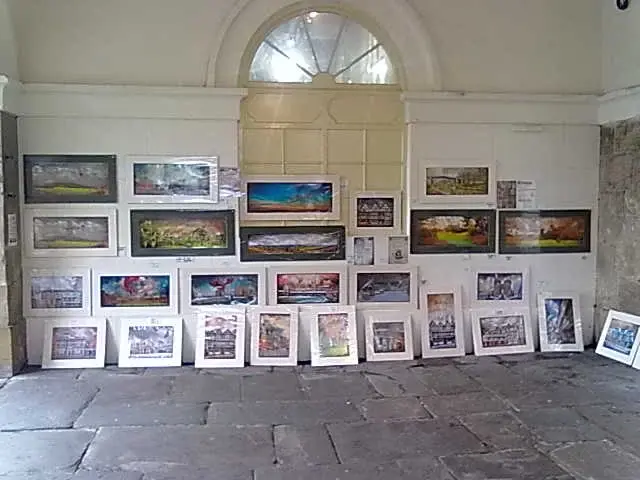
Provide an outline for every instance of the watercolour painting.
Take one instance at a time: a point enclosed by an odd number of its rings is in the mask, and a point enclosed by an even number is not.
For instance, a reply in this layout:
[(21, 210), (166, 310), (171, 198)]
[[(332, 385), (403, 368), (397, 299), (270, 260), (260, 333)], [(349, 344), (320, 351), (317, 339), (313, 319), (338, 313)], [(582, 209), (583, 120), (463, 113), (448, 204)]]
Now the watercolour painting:
[(613, 310), (609, 310), (605, 323), (596, 348), (596, 353), (627, 365), (633, 365), (635, 369), (640, 365), (635, 361), (640, 343), (640, 316), (630, 314)]
[(509, 304), (524, 303), (528, 300), (528, 269), (500, 270), (493, 269), (484, 271), (475, 272), (475, 282), (474, 289), (475, 293), (474, 302), (477, 306), (488, 305), (488, 302), (508, 302)]
[(584, 346), (580, 310), (579, 297), (577, 293), (570, 293), (555, 292), (551, 293), (539, 293), (538, 298), (538, 305), (540, 344), (541, 351), (584, 351)]
[(182, 318), (176, 317), (155, 318), (151, 317), (143, 317), (139, 318), (121, 318), (120, 349), (118, 366), (123, 367), (149, 367), (180, 366), (182, 362)]
[(341, 282), (346, 280), (346, 275), (338, 271), (332, 272), (287, 272), (283, 271), (283, 273), (275, 272), (275, 285), (276, 293), (275, 304), (336, 304), (341, 303)]
[(401, 234), (401, 192), (355, 192), (352, 197), (351, 214), (351, 229), (353, 233), (360, 235), (366, 235), (385, 234), (397, 235)]
[(91, 314), (90, 283), (90, 269), (81, 268), (63, 269), (55, 270), (32, 270), (24, 272), (24, 290), (23, 309), (26, 317), (78, 316)]
[(489, 167), (426, 167), (426, 173), (425, 192), (427, 196), (485, 196), (489, 194)]
[(517, 353), (526, 353), (535, 351), (532, 336), (532, 329), (530, 321), (530, 315), (528, 307), (518, 307), (520, 308), (500, 309), (496, 310), (486, 309), (472, 310), (472, 316), (474, 347), (474, 354), (479, 355), (493, 355)]
[(426, 313), (422, 329), (422, 358), (428, 358), (461, 356), (465, 354), (464, 337), (463, 331), (464, 327), (461, 304), (461, 290), (459, 286), (451, 287), (438, 287), (430, 285), (423, 296)]
[(277, 307), (251, 307), (249, 314), (252, 328), (251, 341), (251, 365), (279, 366), (297, 365), (298, 349), (298, 307), (281, 306)]
[(398, 311), (371, 310), (363, 313), (365, 320), (367, 361), (380, 361), (413, 360), (412, 318), (410, 312)]
[(394, 304), (414, 307), (417, 303), (417, 269), (413, 267), (405, 267), (395, 266), (386, 268), (370, 267), (354, 267), (351, 271), (352, 279), (350, 283), (352, 294), (352, 302), (364, 307), (376, 305), (389, 306)]
[(42, 368), (104, 368), (105, 356), (106, 328), (106, 320), (102, 319), (86, 317), (66, 318), (54, 318), (47, 319), (44, 326), (44, 339), (42, 363)]
[(310, 314), (311, 366), (345, 365), (358, 364), (358, 354), (355, 306), (326, 306), (315, 308), (305, 313)]
[(246, 316), (244, 307), (221, 307), (214, 310), (205, 311), (198, 313), (198, 331), (196, 339), (196, 351), (195, 364), (196, 368), (202, 368), (213, 367), (217, 368), (226, 367), (244, 367), (245, 327)]

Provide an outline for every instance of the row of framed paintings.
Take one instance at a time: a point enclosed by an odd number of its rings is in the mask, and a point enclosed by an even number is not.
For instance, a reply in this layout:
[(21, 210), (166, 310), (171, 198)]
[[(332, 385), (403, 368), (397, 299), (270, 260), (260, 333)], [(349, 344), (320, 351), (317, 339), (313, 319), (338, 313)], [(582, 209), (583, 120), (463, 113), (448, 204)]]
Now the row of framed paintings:
[(640, 349), (640, 316), (614, 310), (609, 310), (605, 323), (596, 348), (596, 353), (640, 370), (640, 356), (638, 353)]

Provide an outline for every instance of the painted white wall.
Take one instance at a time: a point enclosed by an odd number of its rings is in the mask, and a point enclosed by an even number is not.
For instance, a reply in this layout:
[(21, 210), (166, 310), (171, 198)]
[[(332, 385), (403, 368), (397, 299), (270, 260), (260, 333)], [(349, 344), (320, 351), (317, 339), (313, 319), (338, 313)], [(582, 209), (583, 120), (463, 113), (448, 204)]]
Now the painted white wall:
[(640, 3), (632, 1), (628, 10), (622, 12), (616, 8), (614, 0), (602, 0), (603, 41), (602, 56), (602, 68), (603, 86), (605, 92), (632, 87), (640, 86)]
[(19, 80), (18, 61), (17, 45), (14, 34), (13, 23), (10, 14), (8, 0), (0, 0), (0, 74), (15, 80)]

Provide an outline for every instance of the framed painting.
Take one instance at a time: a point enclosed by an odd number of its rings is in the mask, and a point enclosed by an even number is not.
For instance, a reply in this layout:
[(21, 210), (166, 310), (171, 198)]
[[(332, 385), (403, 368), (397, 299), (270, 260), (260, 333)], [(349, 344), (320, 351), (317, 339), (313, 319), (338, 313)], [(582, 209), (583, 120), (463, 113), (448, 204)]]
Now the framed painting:
[(410, 223), (411, 227), (411, 254), (450, 254), (495, 253), (496, 210), (412, 210)]
[(24, 155), (24, 184), (25, 204), (97, 203), (117, 203), (118, 199), (116, 164), (116, 155)]
[(499, 216), (499, 254), (573, 253), (587, 253), (591, 251), (591, 210), (540, 210), (538, 211), (500, 211)]
[(426, 203), (445, 203), (494, 204), (496, 200), (495, 174), (493, 165), (483, 161), (475, 160), (458, 160), (454, 161), (448, 160), (439, 161), (435, 160), (429, 160), (421, 163), (419, 172), (420, 176), (419, 201)]
[(53, 270), (34, 269), (25, 271), (23, 275), (23, 307), (25, 317), (89, 317), (91, 313), (91, 272), (89, 268), (61, 268)]
[(221, 306), (197, 313), (197, 324), (195, 368), (221, 368), (244, 367), (245, 363), (245, 334), (246, 312), (245, 307), (227, 307)]
[(457, 286), (438, 286), (428, 285), (424, 292), (422, 305), (424, 310), (424, 319), (421, 325), (422, 358), (455, 357), (465, 355), (464, 319), (462, 311), (461, 288)]
[(248, 312), (251, 325), (251, 365), (272, 366), (293, 366), (297, 364), (298, 346), (298, 307), (286, 306), (263, 306), (261, 307), (249, 307)]
[(404, 306), (413, 308), (417, 307), (418, 273), (417, 267), (404, 265), (391, 265), (387, 266), (359, 266), (351, 268), (350, 277), (351, 303), (363, 308), (378, 306), (385, 307)]
[(484, 309), (472, 310), (472, 325), (474, 348), (475, 355), (496, 355), (534, 352), (534, 347), (529, 307), (514, 307), (502, 309)]
[(262, 268), (233, 267), (224, 269), (180, 269), (180, 288), (181, 314), (196, 313), (203, 309), (208, 310), (212, 307), (225, 306), (235, 306), (239, 307), (253, 305), (263, 305), (267, 303), (266, 292), (266, 270)]
[(609, 310), (605, 323), (596, 348), (596, 353), (603, 356), (630, 366), (635, 363), (634, 368), (640, 367), (635, 361), (640, 343), (640, 316), (638, 316), (613, 310)]
[(105, 360), (106, 330), (106, 319), (84, 317), (82, 318), (51, 318), (44, 321), (44, 340), (42, 362), (42, 369), (67, 368), (104, 368)]
[(45, 208), (39, 209), (27, 208), (24, 212), (24, 247), (25, 255), (29, 257), (104, 257), (117, 256), (118, 251), (117, 238), (117, 210), (112, 207), (92, 207), (90, 208), (67, 207), (63, 208)]
[(402, 219), (401, 192), (373, 192), (365, 191), (363, 192), (355, 192), (351, 199), (351, 229), (353, 234), (358, 235), (374, 235), (378, 234), (399, 235), (402, 233)]
[(326, 306), (311, 308), (304, 313), (310, 317), (311, 366), (318, 366), (353, 365), (358, 364), (358, 348), (355, 306)]
[(529, 270), (526, 268), (515, 268), (511, 269), (503, 268), (492, 268), (474, 272), (474, 284), (473, 288), (474, 296), (472, 303), (477, 307), (489, 306), (489, 302), (507, 304), (513, 305), (518, 304), (528, 304), (529, 298)]
[(541, 352), (574, 351), (580, 352), (584, 350), (584, 346), (580, 308), (579, 295), (574, 292), (543, 292), (538, 294), (538, 313), (540, 344)]
[(131, 368), (144, 367), (174, 367), (182, 365), (182, 346), (183, 326), (181, 317), (146, 317), (134, 318), (121, 318), (121, 327), (118, 366)]
[(131, 256), (135, 257), (188, 256), (235, 256), (235, 212), (231, 210), (130, 210)]
[(269, 268), (269, 277), (270, 293), (269, 304), (276, 305), (335, 304), (348, 304), (347, 275), (347, 266), (340, 266), (333, 268), (321, 266), (315, 267), (293, 267)]
[(262, 262), (269, 261), (304, 261), (345, 260), (345, 230), (343, 226), (297, 226), (293, 227), (240, 227), (240, 234), (241, 247), (240, 252), (240, 259), (244, 262), (258, 261)]
[(323, 176), (306, 176), (291, 175), (287, 176), (243, 176), (243, 190), (246, 194), (241, 199), (241, 211), (242, 219), (247, 221), (276, 220), (340, 220), (341, 190), (340, 177), (331, 175)]
[(219, 199), (218, 162), (217, 156), (130, 156), (126, 160), (124, 180), (125, 190), (125, 199), (127, 203), (218, 203)]
[(362, 313), (365, 319), (366, 339), (366, 361), (385, 361), (414, 360), (411, 312), (400, 311), (370, 310)]
[(353, 265), (374, 265), (375, 261), (375, 237), (353, 237)]

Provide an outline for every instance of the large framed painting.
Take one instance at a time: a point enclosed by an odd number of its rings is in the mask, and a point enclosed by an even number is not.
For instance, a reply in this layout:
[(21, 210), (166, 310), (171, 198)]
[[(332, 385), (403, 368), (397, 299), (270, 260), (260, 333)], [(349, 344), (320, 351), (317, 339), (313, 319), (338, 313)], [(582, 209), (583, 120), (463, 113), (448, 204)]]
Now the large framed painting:
[(262, 261), (306, 261), (345, 260), (345, 230), (343, 226), (297, 226), (293, 227), (240, 227), (240, 257), (242, 262)]
[(24, 212), (24, 249), (26, 257), (106, 257), (117, 256), (118, 252), (117, 237), (117, 210), (112, 207), (99, 207), (91, 206), (91, 208), (68, 207), (62, 208), (27, 208)]
[(442, 203), (494, 204), (496, 200), (495, 173), (494, 165), (488, 162), (480, 160), (434, 160), (430, 159), (420, 163), (419, 180), (420, 184), (419, 191), (419, 201), (423, 203)]
[(529, 307), (510, 307), (502, 309), (482, 309), (472, 310), (472, 326), (475, 355), (497, 355), (534, 352), (534, 346)]
[(123, 182), (125, 186), (124, 196), (126, 203), (219, 203), (218, 157), (214, 156), (129, 156), (126, 160), (124, 171)]
[(235, 238), (235, 212), (231, 210), (145, 210), (130, 210), (131, 252), (131, 256), (136, 257), (187, 256), (234, 256), (236, 251)]
[(327, 267), (322, 266), (314, 267), (303, 267), (293, 266), (289, 267), (269, 268), (269, 304), (276, 305), (338, 304), (348, 304), (347, 275), (347, 266)]
[(401, 306), (416, 308), (418, 292), (418, 268), (406, 265), (389, 265), (387, 266), (355, 266), (350, 269), (350, 279), (351, 303), (363, 308), (379, 306), (390, 308)]
[(106, 336), (106, 320), (102, 318), (81, 317), (83, 318), (50, 318), (44, 321), (44, 340), (42, 362), (42, 369), (65, 368), (104, 368), (105, 360)]
[(495, 210), (412, 210), (410, 223), (411, 227), (411, 244), (410, 248), (412, 254), (452, 254), (495, 253), (495, 240), (496, 214)]
[(96, 203), (117, 203), (118, 199), (116, 164), (116, 155), (24, 155), (24, 192), (26, 204)]
[(358, 350), (356, 316), (355, 306), (323, 306), (321, 307), (311, 307), (304, 312), (304, 316), (310, 319), (311, 366), (354, 365), (358, 363)]
[(394, 310), (371, 310), (363, 312), (365, 323), (366, 361), (386, 361), (413, 360), (412, 316), (410, 312)]
[(91, 313), (91, 272), (89, 268), (66, 268), (62, 267), (54, 270), (50, 269), (34, 269), (25, 271), (23, 275), (23, 307), (25, 317), (89, 317)]
[(121, 324), (118, 366), (131, 368), (144, 367), (176, 367), (182, 365), (182, 348), (183, 326), (181, 317), (134, 317), (121, 319)]
[(243, 220), (336, 220), (340, 220), (341, 190), (340, 177), (331, 175), (323, 176), (306, 176), (291, 175), (287, 176), (243, 176), (243, 190), (246, 194), (241, 200), (241, 214)]
[(424, 312), (424, 318), (421, 326), (422, 342), (422, 358), (451, 357), (464, 356), (465, 352), (464, 322), (462, 310), (461, 290), (460, 286), (444, 286), (428, 285), (423, 294), (421, 306)]
[(540, 348), (541, 352), (570, 351), (583, 351), (584, 347), (579, 297), (576, 292), (540, 292), (538, 296), (538, 313)]
[(474, 295), (472, 302), (475, 307), (483, 307), (498, 303), (504, 305), (524, 305), (529, 303), (529, 268), (515, 268), (496, 267), (475, 271), (473, 275), (474, 281), (473, 289)]
[(591, 210), (541, 210), (539, 211), (500, 211), (499, 216), (499, 253), (504, 254), (572, 253), (586, 253), (591, 251)]
[(195, 368), (220, 368), (245, 367), (245, 334), (246, 312), (245, 307), (240, 306), (234, 307), (219, 306), (211, 309), (197, 313), (197, 326), (195, 364)]
[(402, 217), (401, 192), (380, 192), (364, 191), (362, 192), (355, 192), (351, 198), (351, 209), (350, 213), (351, 221), (351, 230), (354, 235), (374, 235), (378, 234), (399, 235), (402, 233)]
[(290, 306), (260, 306), (247, 308), (251, 327), (251, 365), (270, 366), (293, 366), (297, 364), (298, 350), (298, 307)]
[(634, 367), (639, 368), (638, 362), (634, 362), (637, 356), (638, 349), (640, 345), (640, 316), (630, 314), (614, 310), (609, 310), (605, 323), (596, 348), (596, 353), (627, 365), (631, 365), (635, 363)]

